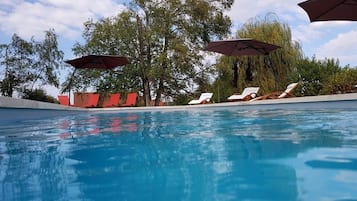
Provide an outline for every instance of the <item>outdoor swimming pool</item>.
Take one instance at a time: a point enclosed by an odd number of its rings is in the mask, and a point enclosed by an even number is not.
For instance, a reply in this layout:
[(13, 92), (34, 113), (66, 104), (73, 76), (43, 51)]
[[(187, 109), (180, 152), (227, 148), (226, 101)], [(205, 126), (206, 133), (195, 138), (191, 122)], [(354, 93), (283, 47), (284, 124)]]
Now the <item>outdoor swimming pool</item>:
[(357, 200), (357, 110), (333, 109), (303, 110), (236, 110), (234, 106), (220, 109), (195, 109), (178, 111), (88, 113), (35, 120), (23, 120), (0, 124), (0, 200), (8, 201), (19, 200), (199, 200)]

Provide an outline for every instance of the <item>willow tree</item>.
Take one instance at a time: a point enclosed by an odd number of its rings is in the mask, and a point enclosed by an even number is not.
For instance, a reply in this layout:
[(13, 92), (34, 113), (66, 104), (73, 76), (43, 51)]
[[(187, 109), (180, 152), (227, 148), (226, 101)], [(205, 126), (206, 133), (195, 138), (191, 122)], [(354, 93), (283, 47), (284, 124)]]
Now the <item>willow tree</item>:
[[(150, 103), (151, 95), (156, 96), (156, 104), (158, 104), (162, 95), (174, 96), (187, 88), (192, 79), (195, 74), (195, 66), (202, 66), (202, 56), (198, 53), (211, 38), (219, 38), (230, 32), (231, 20), (223, 13), (232, 6), (234, 0), (190, 0), (186, 1), (176, 0), (136, 0), (131, 2), (129, 9), (112, 18), (107, 18), (94, 23), (90, 21), (86, 23), (86, 27), (83, 34), (86, 43), (84, 46), (77, 44), (74, 49), (76, 54), (87, 54), (91, 53), (104, 54), (117, 54), (131, 57), (131, 64), (120, 69), (105, 73), (97, 77), (93, 77), (95, 86), (100, 90), (107, 90), (109, 85), (114, 90), (119, 88), (136, 89), (141, 89), (146, 105)], [(115, 82), (117, 77), (120, 82)]]
[[(232, 67), (232, 59), (237, 60), (239, 65), (239, 72), (238, 87), (240, 91), (247, 86), (260, 86), (260, 92), (263, 93), (271, 92), (271, 91), (284, 89), (290, 80), (290, 74), (296, 70), (296, 64), (302, 57), (302, 51), (299, 43), (292, 40), (291, 31), (288, 24), (280, 22), (274, 15), (268, 15), (263, 19), (257, 18), (250, 20), (241, 27), (236, 33), (236, 38), (251, 38), (280, 46), (282, 47), (266, 55), (256, 56), (240, 56), (235, 58), (223, 59), (224, 66), (221, 65), (220, 71), (227, 72), (231, 72), (233, 71), (226, 66)], [(229, 78), (230, 80), (233, 76), (232, 73)], [(224, 78), (220, 77), (218, 78), (222, 79)]]

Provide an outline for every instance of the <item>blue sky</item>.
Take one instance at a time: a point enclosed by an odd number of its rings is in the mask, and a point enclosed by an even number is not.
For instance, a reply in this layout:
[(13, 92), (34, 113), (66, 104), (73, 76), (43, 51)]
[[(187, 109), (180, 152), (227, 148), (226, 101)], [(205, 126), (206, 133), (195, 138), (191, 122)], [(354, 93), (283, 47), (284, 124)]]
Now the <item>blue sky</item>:
[[(74, 57), (71, 50), (76, 41), (82, 41), (82, 36), (83, 22), (89, 19), (96, 19), (113, 16), (125, 8), (123, 4), (124, 0), (103, 0), (97, 1), (85, 0), (0, 0), (0, 43), (8, 44), (11, 40), (11, 36), (15, 33), (28, 41), (32, 36), (37, 40), (42, 40), (44, 36), (44, 31), (53, 28), (58, 36), (59, 48), (65, 52), (65, 59), (71, 59)], [(341, 66), (349, 65), (352, 67), (357, 67), (357, 22), (335, 21), (310, 23), (309, 19), (304, 10), (297, 5), (301, 0), (235, 0), (233, 8), (227, 13), (233, 21), (234, 25), (232, 29), (232, 34), (250, 19), (257, 17), (264, 18), (268, 13), (273, 13), (281, 21), (288, 24), (292, 31), (293, 40), (298, 41), (302, 46), (303, 51), (306, 56), (310, 57), (314, 56), (319, 59), (330, 58), (334, 58), (339, 59)], [(51, 88), (50, 94), (56, 95), (56, 89)]]

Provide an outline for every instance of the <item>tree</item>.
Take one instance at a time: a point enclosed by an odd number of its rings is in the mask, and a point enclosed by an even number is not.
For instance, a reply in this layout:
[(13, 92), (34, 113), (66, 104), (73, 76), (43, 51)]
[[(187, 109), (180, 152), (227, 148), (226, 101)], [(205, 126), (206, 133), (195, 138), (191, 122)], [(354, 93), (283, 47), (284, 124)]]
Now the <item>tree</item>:
[(344, 67), (335, 74), (325, 83), (324, 84), (322, 90), (321, 88), (321, 93), (324, 94), (348, 93), (353, 92), (357, 92), (357, 68)]
[(157, 106), (162, 95), (175, 96), (188, 88), (195, 74), (195, 67), (202, 66), (202, 56), (198, 53), (210, 39), (215, 37), (220, 38), (228, 33), (232, 21), (223, 13), (232, 6), (234, 0), (190, 0), (186, 1), (174, 0), (136, 0), (131, 2), (130, 8), (115, 17), (104, 19), (96, 23), (89, 21), (85, 23), (84, 37), (86, 42), (85, 45), (76, 44), (74, 48), (75, 53), (80, 54), (96, 53), (101, 54), (117, 54), (129, 56), (132, 64), (113, 72), (121, 71), (125, 78), (119, 75), (120, 84), (108, 83), (112, 76), (117, 76), (119, 73), (105, 73), (99, 76), (92, 73), (80, 75), (90, 77), (97, 89), (109, 85), (126, 89), (141, 89), (146, 105), (150, 105), (151, 95), (156, 97), (156, 104)]
[(18, 35), (14, 34), (12, 37), (12, 42), (9, 44), (5, 44), (1, 45), (1, 55), (2, 61), (1, 59), (0, 65), (5, 67), (4, 70), (4, 77), (1, 83), (1, 91), (2, 95), (12, 97), (15, 90), (19, 90), (22, 85), (26, 83), (31, 79), (31, 75), (28, 73), (28, 69), (32, 64), (31, 56), (33, 53), (33, 48), (32, 44), (22, 39)]
[(318, 60), (313, 57), (312, 59), (306, 58), (299, 61), (296, 66), (296, 72), (292, 74), (292, 79), (300, 81), (301, 90), (300, 92), (296, 91), (297, 95), (305, 96), (318, 95), (323, 94), (330, 93), (334, 90), (327, 90), (328, 89), (322, 90), (328, 85), (326, 84), (331, 83), (330, 87), (332, 88), (332, 81), (335, 80), (336, 75), (341, 71), (338, 61), (336, 61), (333, 59)]
[(45, 37), (43, 41), (39, 42), (33, 41), (34, 53), (34, 62), (32, 66), (32, 72), (35, 76), (33, 77), (31, 90), (36, 83), (41, 85), (48, 84), (58, 87), (59, 85), (58, 74), (58, 70), (62, 68), (63, 58), (64, 53), (58, 49), (57, 35), (56, 35), (54, 29), (49, 29), (51, 30), (45, 31)]
[(227, 100), (227, 96), (228, 97), (233, 94), (235, 89), (232, 87), (233, 77), (233, 73), (232, 65), (235, 61), (235, 58), (232, 57), (222, 56), (218, 61), (216, 65), (216, 78), (212, 85), (212, 90), (214, 94), (213, 98), (215, 102), (221, 102)]
[[(289, 75), (296, 70), (295, 65), (302, 57), (302, 51), (298, 42), (292, 41), (291, 31), (288, 25), (281, 22), (272, 15), (268, 15), (263, 19), (257, 18), (249, 21), (242, 26), (236, 33), (237, 38), (251, 38), (280, 46), (281, 48), (275, 50), (268, 55), (262, 56), (241, 56), (230, 59), (223, 59), (225, 56), (219, 61), (223, 64), (217, 65), (219, 75), (226, 76), (230, 72), (228, 77), (219, 77), (216, 79), (220, 81), (228, 79), (231, 84), (233, 78), (231, 67), (236, 60), (237, 60), (239, 69), (238, 89), (240, 93), (246, 86), (260, 86), (260, 93), (267, 93), (272, 91), (284, 89), (291, 80), (289, 80)], [(230, 91), (234, 91), (231, 86), (225, 86)]]
[(27, 90), (33, 90), (35, 85), (42, 85), (49, 84), (58, 87), (58, 78), (56, 70), (60, 69), (63, 58), (63, 51), (58, 50), (57, 37), (53, 29), (45, 32), (45, 39), (41, 42), (36, 42), (33, 38), (29, 41), (24, 40), (16, 34), (13, 35), (11, 44), (3, 44), (0, 46), (1, 56), (0, 66), (4, 66), (4, 77), (0, 84), (1, 91), (2, 95), (12, 97), (14, 91), (20, 92), (24, 92)]

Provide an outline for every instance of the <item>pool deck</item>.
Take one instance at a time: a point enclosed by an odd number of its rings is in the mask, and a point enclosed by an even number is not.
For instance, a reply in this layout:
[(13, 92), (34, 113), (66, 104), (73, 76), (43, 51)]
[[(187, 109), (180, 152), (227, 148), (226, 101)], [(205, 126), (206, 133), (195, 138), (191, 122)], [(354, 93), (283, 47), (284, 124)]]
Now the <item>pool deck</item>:
[(86, 110), (86, 109), (74, 107), (59, 105), (61, 104), (56, 104), (44, 102), (29, 100), (23, 99), (19, 99), (7, 97), (0, 96), (0, 108), (6, 108), (29, 109), (46, 109), (59, 110), (63, 110), (74, 111), (72, 110), (78, 111), (82, 111)]
[(4, 97), (0, 96), (0, 123), (5, 123), (11, 121), (29, 120), (50, 118), (59, 116), (63, 116), (74, 115), (80, 113), (88, 112), (88, 110), (83, 108), (77, 108), (68, 106), (64, 106), (57, 104), (29, 100), (12, 98), (8, 97)]
[(107, 112), (134, 112), (163, 111), (177, 111), (181, 110), (204, 109), (224, 109), (228, 107), (233, 108), (237, 110), (262, 109), (317, 109), (321, 108), (348, 109), (357, 109), (357, 93), (350, 93), (348, 94), (325, 95), (317, 96), (296, 97), (277, 99), (273, 99), (250, 101), (244, 101), (230, 102), (207, 104), (192, 105), (174, 106), (159, 106), (139, 107), (135, 107), (105, 108), (91, 108), (87, 110), (94, 112), (100, 113)]
[(346, 94), (327, 95), (315, 96), (297, 97), (278, 99), (274, 99), (251, 101), (245, 101), (231, 102), (207, 104), (174, 106), (160, 106), (138, 107), (124, 107), (102, 108), (82, 108), (66, 106), (55, 104), (36, 101), (22, 99), (18, 99), (0, 96), (0, 109), (25, 109), (48, 110), (80, 112), (128, 112), (151, 111), (162, 111), (183, 110), (200, 109), (219, 108), (234, 107), (238, 109), (278, 109), (289, 108), (293, 109), (324, 108), (334, 107), (338, 108), (357, 109), (357, 93), (350, 93)]

